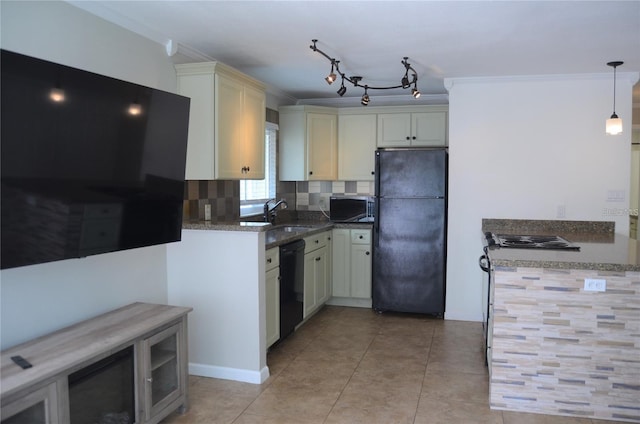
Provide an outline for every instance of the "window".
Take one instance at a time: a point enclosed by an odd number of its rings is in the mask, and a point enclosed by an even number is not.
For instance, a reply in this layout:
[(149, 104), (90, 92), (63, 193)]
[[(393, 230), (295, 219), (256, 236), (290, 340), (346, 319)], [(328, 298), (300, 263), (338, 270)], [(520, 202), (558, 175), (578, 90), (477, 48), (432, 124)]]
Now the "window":
[(240, 216), (243, 217), (262, 214), (264, 203), (268, 200), (276, 197), (276, 138), (278, 125), (267, 122), (265, 133), (265, 179), (261, 180), (240, 180)]

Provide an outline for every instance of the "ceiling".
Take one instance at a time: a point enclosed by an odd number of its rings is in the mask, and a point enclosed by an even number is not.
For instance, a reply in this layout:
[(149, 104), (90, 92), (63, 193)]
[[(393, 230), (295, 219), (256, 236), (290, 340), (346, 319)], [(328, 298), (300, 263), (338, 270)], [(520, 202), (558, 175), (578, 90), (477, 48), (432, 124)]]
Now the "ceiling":
[[(422, 103), (447, 103), (443, 78), (524, 75), (613, 73), (606, 63), (615, 60), (625, 61), (617, 72), (640, 72), (640, 1), (266, 1), (68, 1), (74, 5), (165, 45), (171, 41), (179, 50), (172, 58), (176, 62), (218, 60), (268, 84), (270, 91), (310, 103), (339, 101), (341, 105), (357, 105), (364, 91), (347, 84), (347, 92), (342, 100), (336, 93), (340, 81), (330, 86), (323, 80), (332, 68), (328, 60), (310, 49), (311, 39), (318, 39), (317, 47), (340, 62), (340, 67), (347, 76), (361, 75), (364, 83), (374, 86), (398, 85), (405, 71), (401, 61), (405, 55), (417, 72)], [(373, 104), (381, 104), (383, 95), (409, 103), (413, 100), (406, 90), (369, 91)], [(636, 84), (634, 103), (640, 103), (640, 84)]]

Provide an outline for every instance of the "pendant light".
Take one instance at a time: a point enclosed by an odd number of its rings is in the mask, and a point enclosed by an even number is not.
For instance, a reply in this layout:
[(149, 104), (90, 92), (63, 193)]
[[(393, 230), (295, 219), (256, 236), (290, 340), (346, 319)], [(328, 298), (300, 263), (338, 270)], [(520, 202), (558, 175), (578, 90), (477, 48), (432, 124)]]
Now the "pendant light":
[(614, 68), (614, 84), (613, 109), (613, 113), (610, 118), (606, 122), (606, 134), (616, 135), (623, 132), (623, 128), (622, 121), (615, 112), (616, 73), (616, 68), (625, 62), (619, 61), (607, 62), (607, 65)]

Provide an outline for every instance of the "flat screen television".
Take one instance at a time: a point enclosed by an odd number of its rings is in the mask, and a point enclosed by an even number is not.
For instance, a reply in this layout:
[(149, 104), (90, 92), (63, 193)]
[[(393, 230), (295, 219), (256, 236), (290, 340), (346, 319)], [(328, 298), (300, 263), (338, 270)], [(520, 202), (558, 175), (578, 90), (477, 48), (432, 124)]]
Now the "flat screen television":
[(0, 66), (1, 82), (0, 88), (1, 226), (0, 262), (3, 269), (179, 241), (181, 237), (189, 108), (189, 98), (4, 50), (1, 50)]

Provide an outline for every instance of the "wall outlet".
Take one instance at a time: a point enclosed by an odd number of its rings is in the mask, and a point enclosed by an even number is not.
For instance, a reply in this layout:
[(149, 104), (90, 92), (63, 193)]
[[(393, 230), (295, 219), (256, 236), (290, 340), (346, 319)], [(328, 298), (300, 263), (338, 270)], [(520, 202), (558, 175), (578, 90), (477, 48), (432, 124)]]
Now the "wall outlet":
[(602, 279), (597, 279), (585, 278), (584, 283), (584, 290), (587, 291), (591, 291), (602, 292), (606, 291), (606, 280)]
[(204, 207), (204, 218), (205, 220), (210, 221), (211, 219), (211, 204), (205, 204)]

